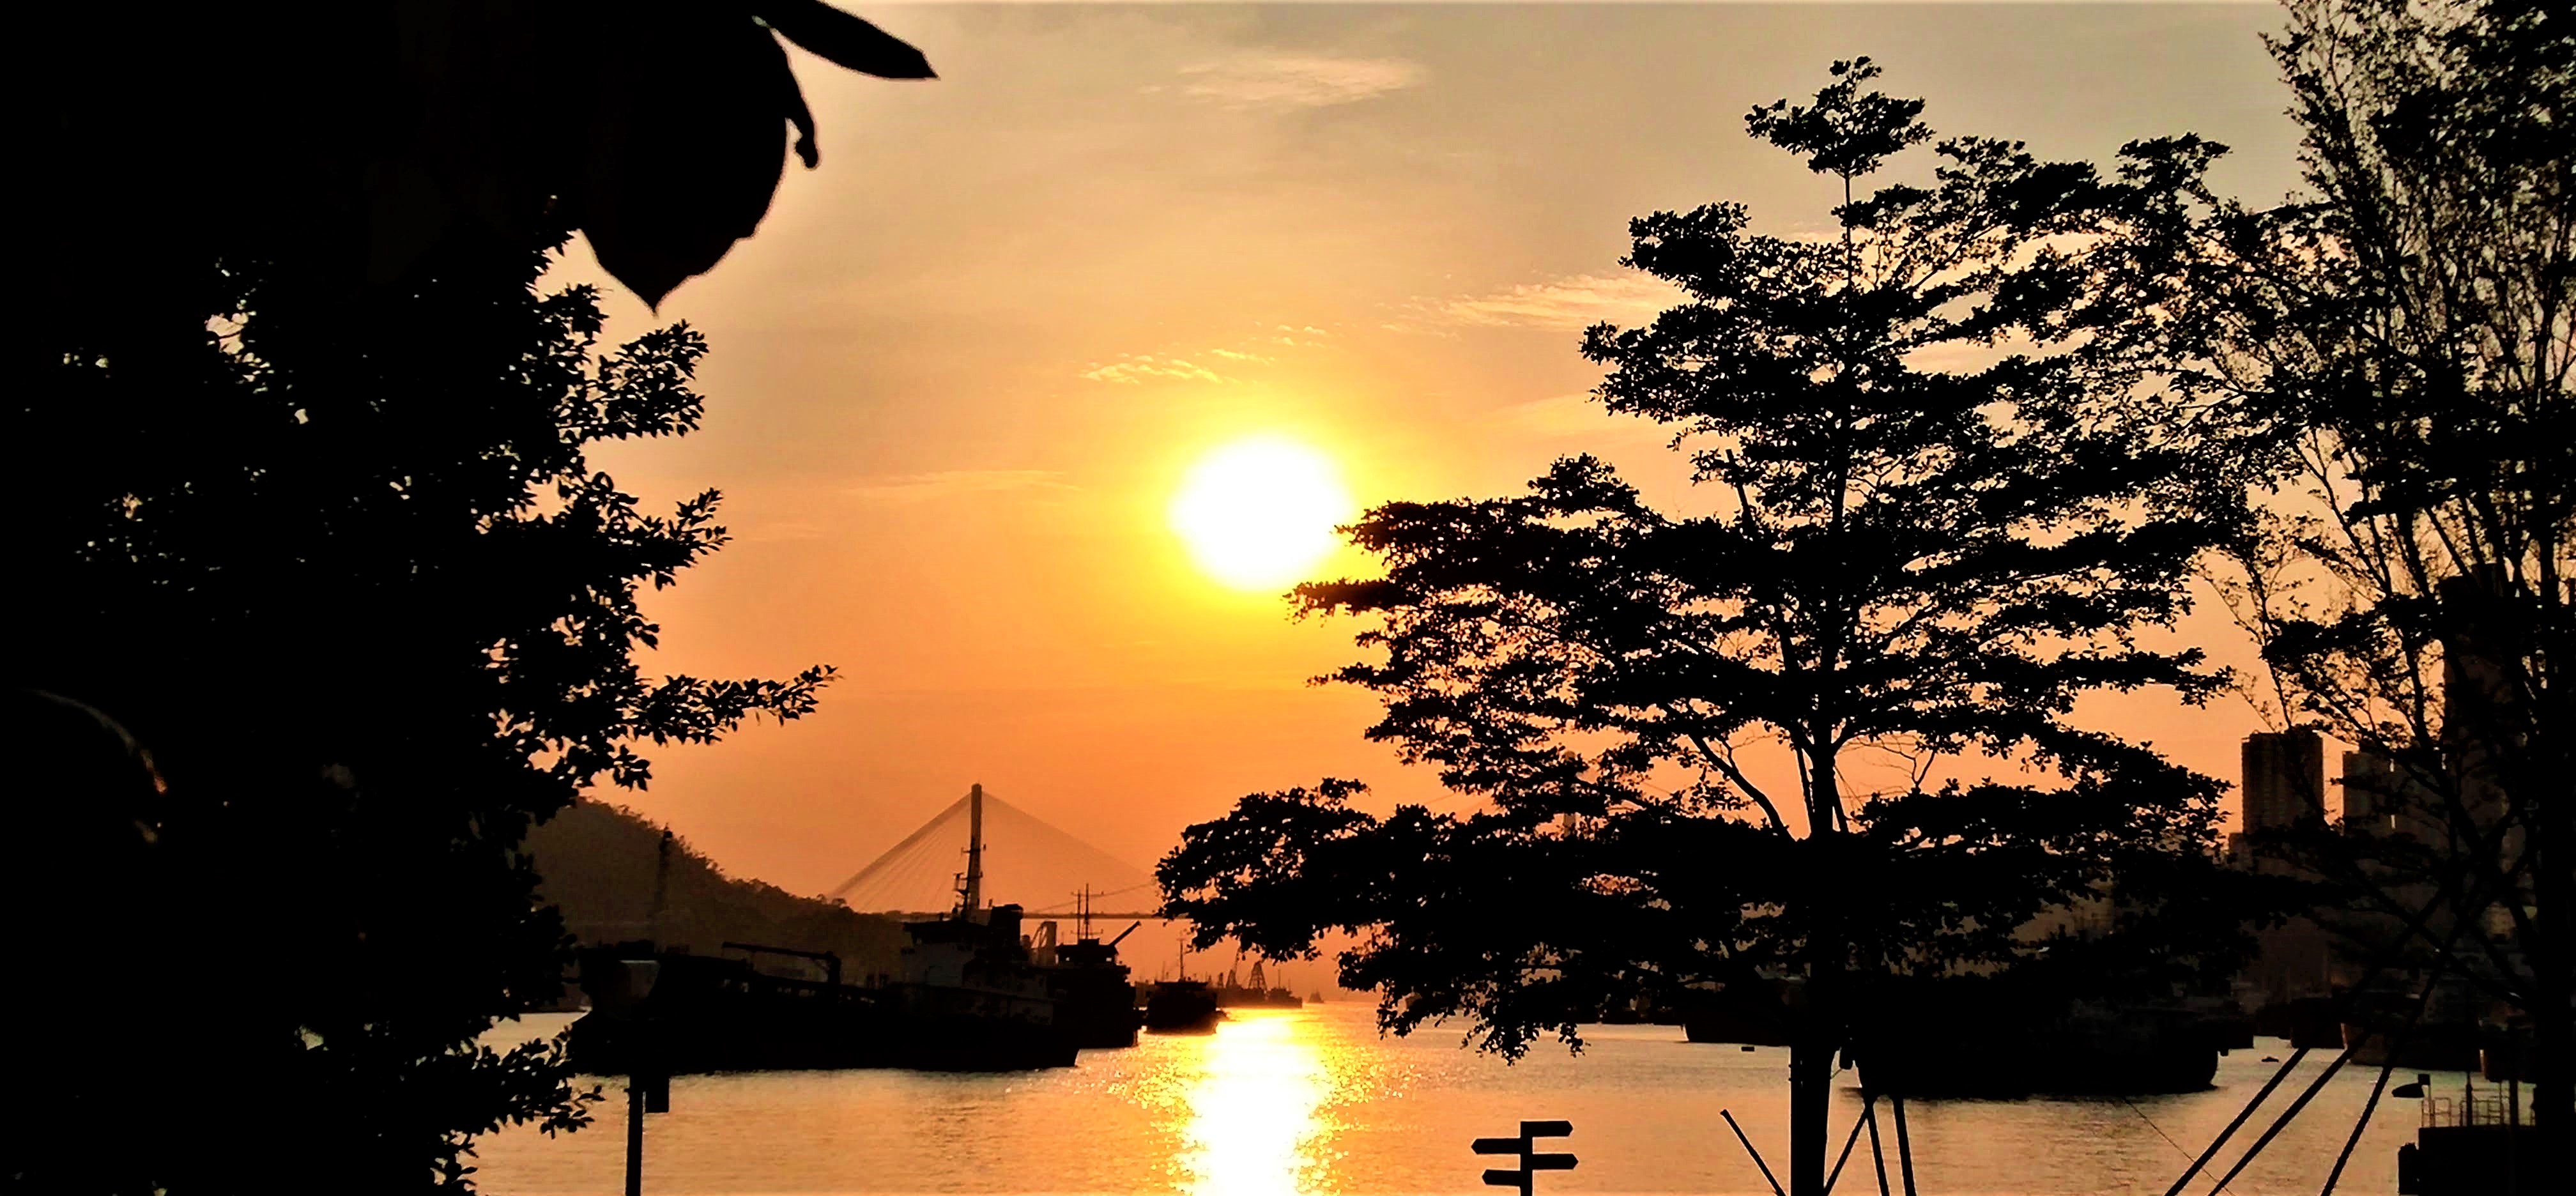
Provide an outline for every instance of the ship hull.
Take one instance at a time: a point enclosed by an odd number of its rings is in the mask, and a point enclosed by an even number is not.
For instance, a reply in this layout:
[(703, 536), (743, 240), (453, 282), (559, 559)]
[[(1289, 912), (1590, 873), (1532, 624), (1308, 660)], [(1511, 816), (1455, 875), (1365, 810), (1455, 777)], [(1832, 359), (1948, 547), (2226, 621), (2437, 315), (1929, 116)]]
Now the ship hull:
[(1115, 947), (1088, 939), (1057, 947), (1055, 962), (1044, 969), (1054, 1006), (1054, 1021), (1068, 1032), (1079, 1047), (1090, 1049), (1117, 1049), (1135, 1046), (1141, 1021), (1135, 986), (1129, 980), (1129, 969), (1116, 962)]
[(1217, 1004), (1214, 994), (1206, 985), (1190, 981), (1157, 983), (1148, 994), (1143, 1015), (1144, 1029), (1159, 1033), (1210, 1033), (1224, 1016)]
[(644, 1021), (591, 1013), (574, 1022), (567, 1035), (572, 1065), (586, 1074), (695, 1074), (716, 1072), (887, 1068), (948, 1072), (1006, 1072), (1070, 1066), (1076, 1061), (1077, 1042), (1054, 1027), (901, 1016), (874, 1011), (816, 1015), (771, 1010), (735, 1016)]
[(686, 1074), (732, 1071), (892, 1068), (937, 1071), (1018, 1071), (1073, 1065), (1078, 1047), (1074, 1036), (1052, 1022), (1046, 1002), (969, 989), (917, 984), (869, 988), (764, 975), (738, 959), (664, 954), (649, 960), (650, 981), (629, 983), (646, 961), (613, 959), (601, 953), (584, 962), (584, 984), (599, 1006), (569, 1027), (567, 1049), (574, 1067), (591, 1074)]
[(1872, 1089), (1916, 1097), (2007, 1098), (2033, 1094), (2090, 1095), (2149, 1095), (2202, 1091), (2212, 1087), (2222, 1044), (2234, 1036), (2226, 1017), (2176, 1004), (2103, 1003), (2065, 1000), (2042, 991), (1964, 976), (1892, 987), (1882, 1007), (1864, 1028), (1855, 1055), (1863, 1083)]
[(1858, 1058), (1860, 1077), (1865, 1087), (1912, 1097), (2011, 1098), (2029, 1095), (2150, 1095), (2204, 1091), (2213, 1086), (2219, 1052), (2210, 1035), (2187, 1016), (2170, 1017), (2136, 1011), (2118, 1019), (2074, 1020), (2024, 1027), (1998, 1024), (1926, 1027), (1916, 1036), (1882, 1039)]
[(1303, 1007), (1304, 1000), (1284, 988), (1261, 988), (1226, 986), (1216, 986), (1210, 991), (1218, 1008), (1270, 1008), (1293, 1009)]

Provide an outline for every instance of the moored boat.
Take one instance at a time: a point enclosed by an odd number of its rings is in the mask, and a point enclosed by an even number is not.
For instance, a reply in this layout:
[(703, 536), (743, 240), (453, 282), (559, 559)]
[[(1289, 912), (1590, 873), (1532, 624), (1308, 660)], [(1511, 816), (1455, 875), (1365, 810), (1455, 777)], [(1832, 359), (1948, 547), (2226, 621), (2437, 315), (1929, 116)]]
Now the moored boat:
[(1055, 1018), (1082, 1048), (1123, 1048), (1135, 1045), (1142, 1016), (1137, 1006), (1137, 990), (1130, 980), (1130, 971), (1118, 958), (1116, 947), (1139, 923), (1106, 942), (1087, 937), (1042, 948), (1040, 962), (1056, 1005)]
[(1146, 993), (1143, 1017), (1144, 1029), (1160, 1033), (1210, 1033), (1224, 1016), (1210, 987), (1200, 980), (1180, 979), (1154, 983)]
[[(1077, 1034), (1057, 1019), (1058, 1003), (1047, 972), (1038, 967), (1020, 933), (1022, 907), (1008, 904), (986, 908), (982, 898), (981, 785), (972, 790), (967, 870), (959, 876), (958, 904), (947, 916), (905, 923), (899, 971), (870, 985), (844, 984), (837, 956), (789, 948), (727, 943), (744, 957), (702, 957), (638, 943), (584, 953), (580, 980), (593, 1008), (569, 1029), (573, 1065), (595, 1074), (660, 1074), (744, 1070), (883, 1067), (947, 1071), (1002, 1071), (1071, 1066), (1078, 1050)], [(752, 956), (790, 957), (821, 968), (821, 977), (776, 975), (755, 968)]]
[(2059, 1000), (1978, 977), (1948, 977), (1896, 987), (1887, 1013), (1875, 1019), (1853, 1051), (1864, 1085), (1913, 1097), (2009, 1098), (2034, 1094), (2141, 1095), (2202, 1091), (2211, 1088), (2224, 1035), (2207, 1012), (2175, 1005)]
[(1797, 988), (1797, 981), (1773, 978), (1756, 978), (1695, 990), (1688, 994), (1683, 1022), (1687, 1042), (1756, 1046), (1785, 1046), (1791, 1042), (1791, 994)]
[[(632, 944), (584, 953), (580, 980), (594, 1007), (569, 1029), (569, 1047), (574, 1065), (591, 1074), (680, 1074), (722, 1071), (855, 1068), (899, 1068), (942, 1071), (1005, 1071), (1071, 1066), (1079, 1043), (1068, 1028), (1057, 1024), (1048, 984), (1017, 940), (1018, 908), (1004, 905), (981, 920), (964, 915), (908, 924), (903, 973), (875, 987), (842, 983), (836, 957), (784, 948), (727, 944), (745, 957), (701, 956)], [(825, 965), (821, 979), (774, 975), (756, 969), (750, 955), (799, 956)]]

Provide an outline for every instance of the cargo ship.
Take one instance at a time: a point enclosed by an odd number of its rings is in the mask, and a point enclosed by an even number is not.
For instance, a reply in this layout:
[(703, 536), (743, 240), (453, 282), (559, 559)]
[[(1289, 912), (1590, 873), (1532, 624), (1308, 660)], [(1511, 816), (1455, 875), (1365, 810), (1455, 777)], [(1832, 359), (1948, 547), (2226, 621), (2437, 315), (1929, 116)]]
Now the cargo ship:
[[(1071, 1066), (1078, 1048), (1077, 1037), (1057, 1020), (1046, 974), (1031, 964), (1018, 941), (1019, 908), (1003, 905), (980, 919), (964, 916), (908, 924), (903, 973), (875, 986), (843, 983), (837, 957), (757, 944), (725, 944), (736, 955), (706, 956), (655, 949), (649, 942), (585, 951), (580, 962), (580, 984), (593, 1006), (567, 1033), (573, 1066), (592, 1074), (683, 1074), (726, 1071), (856, 1068), (902, 1068), (938, 1071), (1006, 1071)], [(822, 979), (776, 975), (755, 967), (755, 956), (801, 957), (824, 965)]]
[[(567, 1031), (572, 1064), (591, 1074), (667, 1075), (717, 1071), (883, 1067), (943, 1071), (1004, 1071), (1071, 1066), (1085, 1038), (1109, 1036), (1087, 1018), (1102, 1004), (1131, 1009), (1133, 998), (1111, 948), (1078, 955), (1080, 967), (1039, 967), (1021, 933), (1021, 906), (982, 906), (981, 787), (976, 788), (966, 871), (959, 878), (957, 907), (943, 917), (905, 923), (898, 971), (868, 984), (845, 984), (840, 960), (830, 953), (755, 944), (725, 943), (728, 956), (700, 956), (640, 942), (583, 952), (579, 982), (593, 1007)], [(802, 960), (809, 975), (779, 975), (754, 965), (762, 955)], [(1075, 1020), (1059, 1020), (1060, 992), (1071, 993)]]

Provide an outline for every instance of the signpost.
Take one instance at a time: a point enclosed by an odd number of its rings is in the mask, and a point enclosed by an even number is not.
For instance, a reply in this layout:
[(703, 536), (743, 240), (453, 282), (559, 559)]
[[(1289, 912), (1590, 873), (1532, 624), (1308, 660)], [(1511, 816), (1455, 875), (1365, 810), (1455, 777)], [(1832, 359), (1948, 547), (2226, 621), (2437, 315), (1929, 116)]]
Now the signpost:
[[(659, 962), (654, 960), (604, 960), (585, 964), (584, 987), (594, 998), (593, 1016), (607, 1015), (622, 1020), (636, 1047), (628, 1079), (625, 1196), (641, 1196), (645, 1116), (670, 1111), (670, 1077), (663, 1060), (657, 1026), (641, 1007), (658, 979)], [(667, 854), (670, 839), (666, 832), (664, 846)]]
[(1575, 1169), (1577, 1157), (1570, 1153), (1536, 1153), (1534, 1139), (1571, 1136), (1571, 1122), (1560, 1120), (1523, 1120), (1517, 1137), (1478, 1138), (1472, 1141), (1471, 1150), (1480, 1155), (1506, 1154), (1518, 1156), (1518, 1169), (1501, 1168), (1484, 1170), (1481, 1180), (1488, 1185), (1514, 1188), (1523, 1196), (1532, 1196), (1536, 1172)]
[(639, 1060), (628, 1079), (628, 1109), (625, 1196), (642, 1196), (644, 1125), (647, 1114), (668, 1113), (670, 1106), (670, 1075), (657, 1064)]

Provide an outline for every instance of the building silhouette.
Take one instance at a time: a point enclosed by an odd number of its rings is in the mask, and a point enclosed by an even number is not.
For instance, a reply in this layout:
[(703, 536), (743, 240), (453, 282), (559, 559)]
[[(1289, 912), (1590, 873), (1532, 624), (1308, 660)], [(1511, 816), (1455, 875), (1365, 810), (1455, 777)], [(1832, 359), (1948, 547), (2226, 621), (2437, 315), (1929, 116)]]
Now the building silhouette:
[[(2303, 827), (2323, 826), (2327, 820), (2323, 738), (2310, 730), (2279, 731), (2248, 735), (2241, 749), (2242, 829), (2229, 838), (2229, 859), (2236, 867), (2277, 875), (2298, 875), (2304, 871), (2292, 858), (2270, 847), (2266, 836)], [(2253, 1007), (2330, 994), (2336, 957), (2325, 929), (2308, 917), (2295, 917), (2281, 925), (2257, 930), (2257, 952), (2242, 978)], [(2349, 817), (2352, 797), (2348, 786), (2344, 803)], [(2347, 758), (2347, 787), (2351, 777)]]
[(2287, 861), (2267, 857), (2259, 848), (2263, 833), (2285, 831), (2304, 825), (2321, 825), (2326, 821), (2325, 800), (2324, 743), (2320, 736), (2309, 730), (2249, 734), (2241, 748), (2242, 829), (2230, 838), (2230, 857), (2240, 866), (2269, 872), (2288, 871)]

